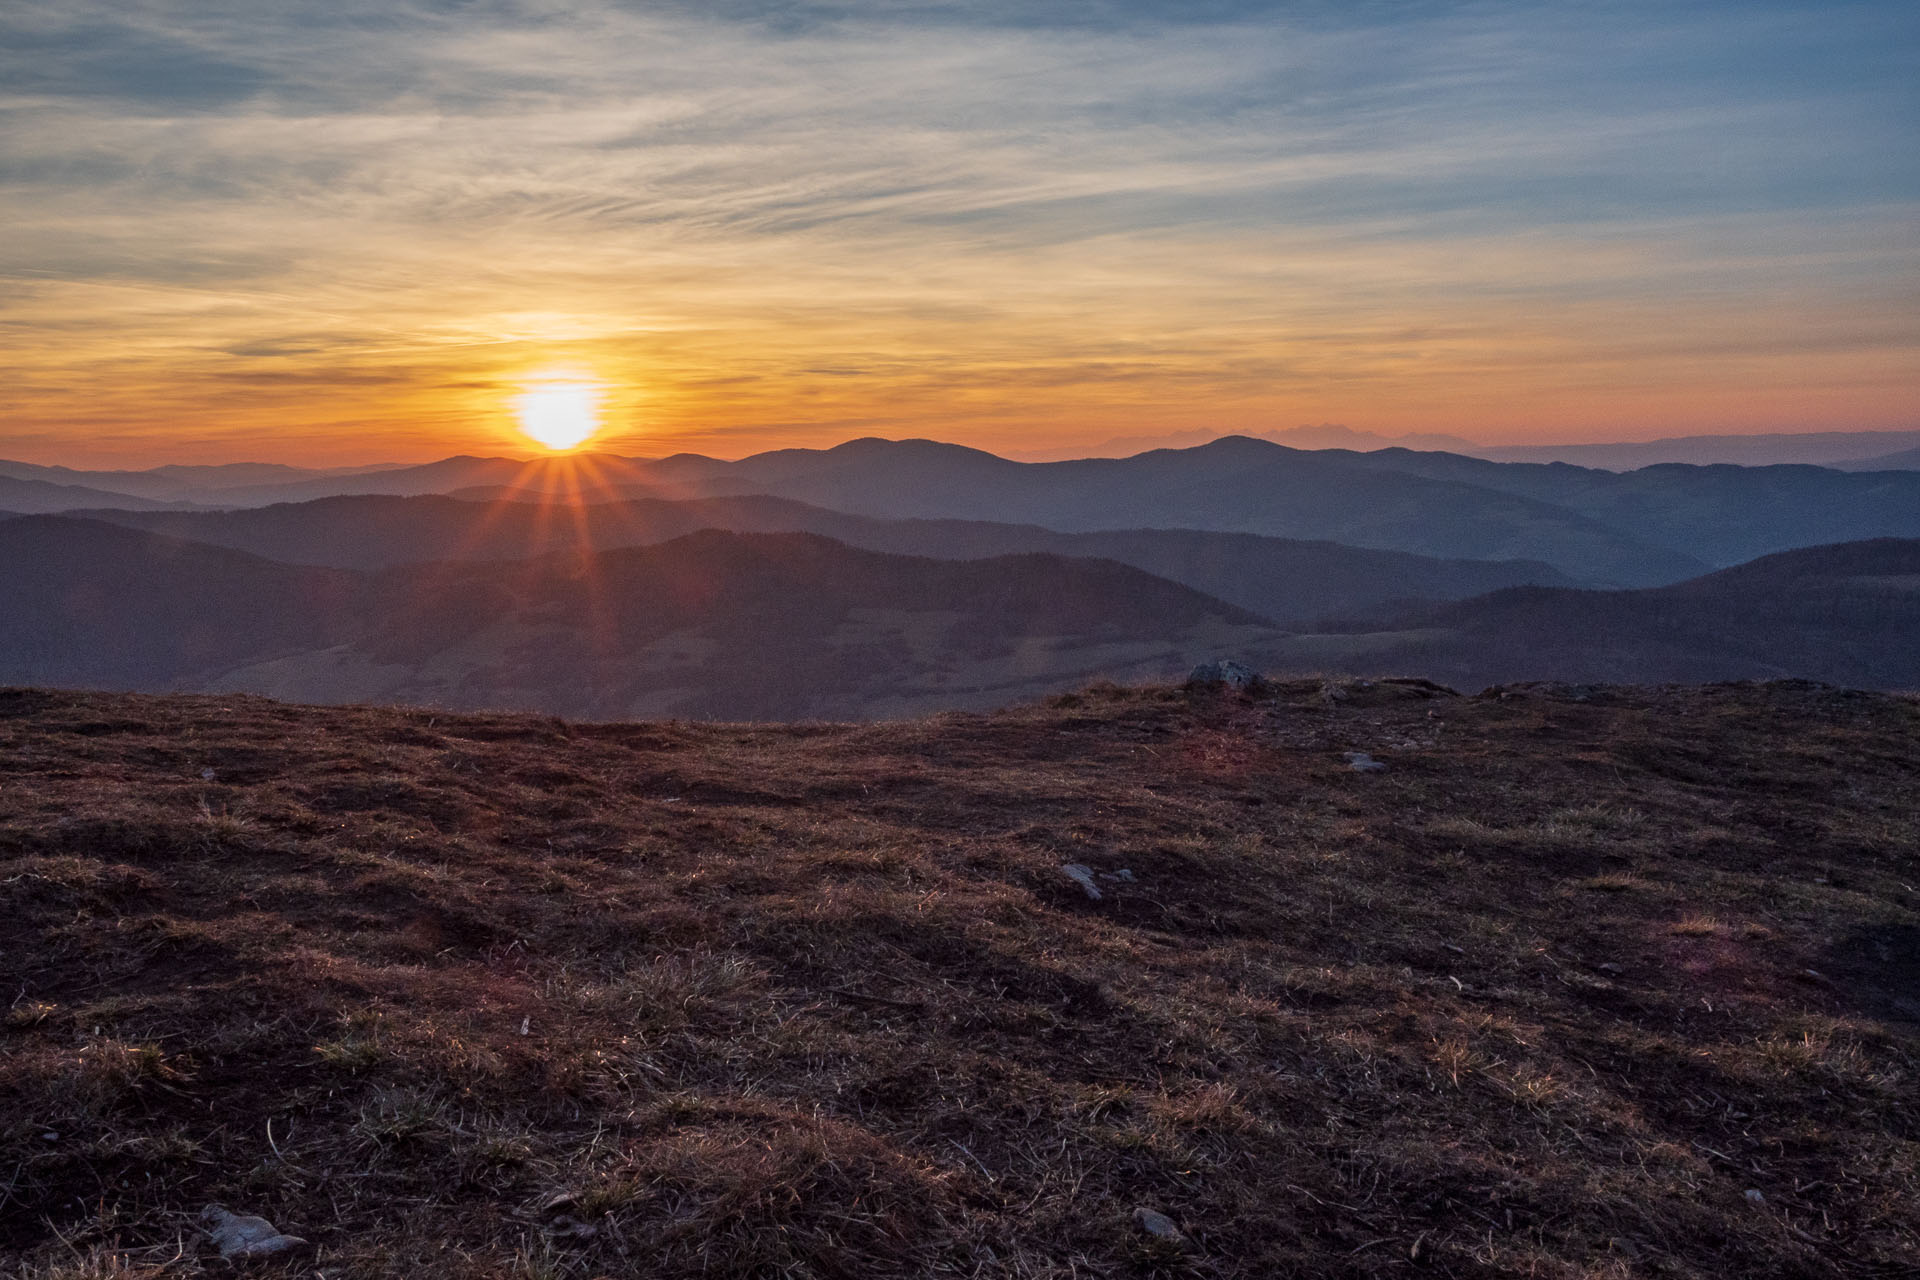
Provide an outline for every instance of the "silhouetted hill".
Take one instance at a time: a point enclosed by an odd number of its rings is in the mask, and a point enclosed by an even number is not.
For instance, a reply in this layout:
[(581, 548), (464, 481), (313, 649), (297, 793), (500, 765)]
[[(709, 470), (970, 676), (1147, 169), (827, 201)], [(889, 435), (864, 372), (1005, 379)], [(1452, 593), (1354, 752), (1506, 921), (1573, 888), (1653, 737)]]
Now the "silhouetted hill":
[(1865, 459), (1834, 464), (1837, 468), (1848, 471), (1909, 470), (1920, 469), (1920, 446), (1909, 449)]
[(1143, 677), (1176, 673), (1198, 658), (1257, 651), (1277, 636), (1270, 623), (1246, 611), (1119, 563), (1035, 555), (968, 561), (932, 560), (860, 551), (818, 536), (697, 533), (658, 546), (519, 561), (413, 565), (370, 574), (279, 563), (232, 551), (85, 520), (34, 516), (0, 523), (0, 596), (13, 605), (0, 620), (0, 681), (117, 688), (251, 690), (316, 702), (403, 701), (469, 708), (521, 708), (607, 717), (666, 714), (744, 718), (863, 717), (939, 707), (990, 706), (1101, 676)]
[(1398, 624), (1406, 636), (1370, 635), (1335, 664), (1348, 669), (1405, 672), (1463, 686), (1518, 680), (1681, 682), (1802, 676), (1855, 686), (1920, 689), (1920, 540), (1884, 539), (1782, 553), (1665, 588), (1620, 593), (1519, 587), (1407, 615)]
[(379, 465), (320, 469), (296, 467), (283, 464), (249, 462), (197, 465), (170, 464), (143, 470), (89, 470), (0, 460), (0, 477), (29, 480), (163, 502), (219, 506), (241, 500), (231, 496), (255, 489), (330, 478), (339, 480), (389, 468)]
[(1688, 555), (1654, 545), (1550, 503), (1487, 488), (1355, 464), (1351, 455), (1316, 454), (1239, 436), (1191, 449), (1155, 451), (1130, 458), (1023, 464), (925, 442), (859, 441), (828, 451), (787, 451), (776, 467), (761, 471), (746, 459), (729, 481), (832, 509), (888, 518), (953, 518), (1036, 524), (1061, 531), (1178, 528), (1317, 540), (1450, 558), (1543, 560), (1584, 581), (1639, 585), (1690, 576), (1706, 566)]
[(1440, 449), (1503, 462), (1559, 462), (1624, 471), (1666, 463), (1757, 466), (1803, 464), (1850, 470), (1865, 469), (1859, 461), (1920, 444), (1920, 430), (1698, 435), (1634, 442), (1604, 442), (1558, 445), (1495, 446), (1406, 443), (1413, 448)]
[(1239, 436), (1195, 449), (1156, 451), (1131, 458), (1023, 464), (971, 449), (929, 441), (855, 440), (827, 450), (783, 449), (729, 463), (687, 454), (655, 462), (600, 454), (536, 461), (460, 458), (423, 466), (227, 493), (234, 504), (302, 501), (342, 493), (425, 494), (488, 486), (510, 496), (563, 495), (576, 501), (768, 494), (853, 514), (882, 518), (960, 519), (1037, 525), (1062, 532), (1179, 528), (1316, 540), (1453, 559), (1539, 559), (1584, 582), (1638, 585), (1676, 580), (1708, 567), (1697, 559), (1528, 496), (1353, 464), (1353, 455), (1309, 453)]
[[(810, 534), (695, 533), (641, 548), (560, 551), (520, 560), (449, 560), (358, 572), (297, 565), (92, 521), (32, 516), (0, 523), (0, 590), (13, 605), (0, 632), (0, 679), (144, 689), (244, 689), (307, 701), (382, 701), (532, 709), (606, 717), (664, 714), (757, 718), (888, 716), (939, 708), (992, 706), (1094, 677), (1161, 677), (1213, 657), (1235, 657), (1272, 670), (1410, 674), (1468, 687), (1522, 679), (1654, 681), (1794, 676), (1876, 687), (1920, 686), (1920, 541), (1887, 540), (1787, 553), (1662, 589), (1616, 592), (1523, 587), (1406, 611), (1288, 636), (1262, 615), (1120, 562), (1037, 553), (962, 560), (878, 553)], [(1347, 549), (1180, 532), (1051, 536), (1069, 547), (1174, 556), (1235, 578), (1258, 570), (1279, 576), (1348, 558)], [(459, 535), (466, 514), (525, 519), (537, 506), (354, 498), (333, 505), (451, 522), (426, 526), (436, 538)], [(604, 507), (603, 518), (655, 519), (652, 531), (727, 509), (778, 524), (797, 514), (774, 499)], [(1017, 538), (1009, 527), (876, 522), (864, 532), (901, 541)], [(238, 516), (255, 521), (303, 513), (290, 507)], [(310, 540), (335, 522), (289, 528)], [(364, 520), (370, 537), (398, 526)]]
[(1554, 464), (1497, 463), (1449, 454), (1393, 449), (1350, 455), (1355, 464), (1477, 485), (1551, 502), (1613, 528), (1635, 530), (1649, 541), (1683, 550), (1713, 565), (1728, 565), (1785, 549), (1886, 536), (1920, 537), (1920, 472), (1898, 471), (1864, 474), (1804, 465), (1755, 466), (1662, 464), (1622, 473)]
[(1181, 672), (1192, 655), (1224, 656), (1269, 644), (1276, 633), (1263, 618), (1117, 563), (1037, 555), (950, 562), (869, 552), (806, 534), (744, 535), (708, 530), (655, 546), (503, 564), (446, 564), (390, 570), (375, 576), (377, 625), (347, 646), (234, 670), (212, 685), (301, 700), (415, 702), (459, 708), (509, 707), (602, 717), (665, 715), (756, 719), (859, 718), (943, 707), (986, 707), (1099, 676), (1136, 677)]
[(284, 565), (235, 551), (70, 517), (27, 516), (0, 523), (0, 682), (153, 690), (193, 688), (238, 664), (337, 642), (357, 630), (362, 588), (356, 576), (329, 569)]
[[(485, 489), (507, 496), (534, 497), (553, 495), (575, 503), (617, 501), (638, 497), (683, 498), (719, 493), (758, 492), (758, 486), (737, 470), (755, 459), (735, 463), (692, 454), (680, 454), (661, 459), (628, 458), (605, 452), (589, 452), (524, 459), (462, 456), (419, 465), (386, 468), (350, 476), (322, 476), (296, 482), (227, 489), (220, 494), (229, 506), (254, 506), (311, 501), (329, 497), (372, 494), (403, 496), (453, 493), (460, 490)], [(769, 475), (780, 473), (779, 453), (758, 455)]]
[[(1058, 532), (1182, 529), (1318, 541), (1452, 559), (1541, 561), (1590, 586), (1657, 586), (1777, 550), (1882, 536), (1920, 537), (1920, 470), (1845, 471), (1813, 466), (1650, 466), (1625, 474), (1585, 467), (1513, 462), (1405, 449), (1304, 451), (1248, 437), (1225, 437), (1196, 448), (1156, 450), (1130, 457), (1025, 464), (964, 447), (923, 440), (854, 440), (828, 450), (787, 449), (730, 462), (688, 454), (653, 460), (597, 453), (531, 460), (463, 457), (417, 466), (218, 488), (220, 506), (254, 506), (351, 494), (425, 495), (479, 489), (516, 497), (563, 496), (573, 503), (764, 494), (870, 518), (963, 520), (1038, 526)], [(142, 505), (93, 496), (42, 492), (35, 510)], [(182, 482), (158, 471), (137, 474), (154, 485)]]
[(17, 514), (50, 514), (85, 508), (112, 507), (133, 510), (156, 510), (180, 507), (178, 503), (156, 500), (84, 486), (54, 483), (44, 480), (0, 475), (0, 509)]
[(1118, 560), (1285, 623), (1366, 614), (1409, 601), (1456, 599), (1515, 584), (1573, 585), (1567, 577), (1543, 562), (1448, 560), (1251, 535), (1173, 530), (1064, 534), (1043, 528), (968, 521), (893, 521), (838, 513), (786, 499), (755, 495), (676, 502), (649, 500), (557, 507), (531, 502), (477, 503), (438, 497), (346, 497), (220, 513), (86, 513), (93, 517), (251, 552), (281, 561), (367, 569), (440, 559), (519, 559), (566, 549), (600, 550), (655, 543), (708, 527), (743, 532), (813, 532), (865, 549), (953, 560), (1035, 552)]

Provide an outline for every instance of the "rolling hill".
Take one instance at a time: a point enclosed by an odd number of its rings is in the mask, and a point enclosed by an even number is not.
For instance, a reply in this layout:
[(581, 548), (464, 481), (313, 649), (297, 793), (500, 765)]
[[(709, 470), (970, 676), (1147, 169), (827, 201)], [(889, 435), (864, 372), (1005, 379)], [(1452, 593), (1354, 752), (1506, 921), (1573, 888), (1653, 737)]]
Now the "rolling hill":
[(1840, 469), (1851, 471), (1904, 470), (1920, 470), (1920, 446), (1861, 460), (1833, 464)]
[(889, 518), (952, 518), (1035, 524), (1066, 532), (1144, 528), (1177, 528), (1320, 540), (1448, 558), (1542, 560), (1581, 580), (1611, 585), (1640, 585), (1690, 576), (1706, 566), (1699, 560), (1606, 526), (1557, 505), (1480, 486), (1356, 465), (1345, 459), (1233, 436), (1198, 448), (1156, 451), (1131, 458), (1021, 464), (971, 450), (924, 441), (856, 441), (825, 451), (791, 451), (744, 460), (723, 477), (701, 482), (778, 495), (837, 510)]
[(1885, 471), (1867, 474), (1803, 465), (1754, 466), (1661, 464), (1621, 473), (1558, 465), (1495, 463), (1449, 455), (1392, 449), (1350, 456), (1353, 464), (1476, 485), (1556, 504), (1612, 528), (1636, 530), (1649, 541), (1683, 550), (1707, 563), (1723, 567), (1781, 550), (1880, 537), (1920, 537), (1920, 471)]
[(1682, 682), (1812, 675), (1838, 684), (1920, 690), (1920, 539), (1883, 539), (1785, 552), (1668, 587), (1638, 591), (1602, 592), (1526, 587), (1406, 614), (1397, 624), (1405, 638), (1388, 633), (1352, 637), (1344, 655), (1337, 640), (1299, 642), (1339, 669), (1406, 673), (1469, 687), (1511, 680)]
[(516, 560), (562, 550), (600, 550), (653, 544), (709, 527), (742, 532), (810, 532), (868, 550), (945, 559), (970, 559), (1033, 553), (1115, 560), (1185, 585), (1284, 624), (1375, 614), (1411, 601), (1457, 599), (1515, 584), (1574, 585), (1564, 574), (1541, 562), (1450, 560), (1251, 535), (1180, 530), (1143, 530), (1065, 534), (1042, 528), (971, 521), (887, 520), (838, 513), (785, 499), (751, 496), (673, 502), (647, 499), (556, 507), (532, 501), (456, 501), (450, 498), (363, 496), (216, 513), (85, 512), (81, 515), (295, 563), (369, 570), (428, 560)]
[[(1656, 465), (1625, 473), (1569, 465), (1508, 462), (1395, 447), (1365, 453), (1339, 449), (1307, 451), (1247, 437), (1224, 437), (1200, 447), (1155, 450), (1130, 457), (1027, 464), (932, 440), (857, 440), (826, 450), (782, 449), (730, 462), (693, 455), (641, 460), (600, 453), (535, 460), (463, 457), (349, 475), (309, 475), (290, 483), (228, 485), (216, 491), (219, 506), (259, 506), (353, 494), (426, 495), (478, 489), (513, 498), (565, 497), (573, 503), (768, 495), (868, 518), (958, 520), (1035, 526), (1063, 533), (1180, 529), (1319, 541), (1447, 559), (1540, 561), (1589, 586), (1659, 586), (1780, 549), (1889, 536), (1920, 537), (1920, 470), (1856, 472), (1809, 466)], [(38, 493), (34, 506), (0, 500), (0, 507), (40, 510), (143, 505), (52, 490)], [(156, 484), (177, 485), (181, 476), (137, 473)]]
[(365, 591), (356, 576), (333, 570), (280, 564), (242, 553), (96, 522), (55, 516), (27, 516), (0, 523), (0, 681), (120, 689), (194, 688), (236, 664), (336, 642), (355, 632)]
[[(1157, 679), (1210, 659), (1232, 657), (1272, 671), (1412, 675), (1470, 688), (1519, 679), (1634, 681), (1802, 677), (1884, 688), (1920, 687), (1920, 541), (1882, 540), (1786, 553), (1664, 588), (1616, 592), (1528, 586), (1289, 632), (1264, 615), (1114, 560), (1032, 553), (963, 560), (874, 552), (808, 533), (733, 533), (710, 529), (642, 547), (557, 551), (518, 560), (447, 560), (360, 571), (293, 564), (99, 521), (40, 516), (0, 521), (0, 680), (126, 689), (251, 691), (311, 702), (408, 702), (466, 709), (525, 709), (602, 718), (659, 715), (760, 719), (887, 717), (948, 708), (988, 708), (1096, 678)], [(354, 499), (344, 509), (389, 505), (413, 522), (423, 513), (462, 512), (521, 518), (537, 506)], [(1349, 554), (1340, 549), (1268, 547), (1251, 539), (1259, 564), (1280, 573), (1291, 551), (1303, 573)], [(1212, 534), (1138, 535), (1155, 555), (1183, 549), (1191, 564), (1223, 551)], [(1055, 535), (1077, 549), (1122, 548), (1134, 535)], [(757, 498), (739, 508), (781, 524), (780, 507)], [(686, 506), (663, 504), (651, 513), (670, 522), (694, 519)], [(957, 536), (905, 523), (908, 540)], [(1228, 558), (1213, 565), (1230, 576), (1245, 568)], [(296, 506), (239, 518), (302, 514)], [(279, 525), (282, 534), (338, 526)], [(648, 507), (606, 508), (617, 519)]]
[(386, 701), (616, 717), (648, 714), (743, 718), (856, 718), (940, 708), (994, 706), (1099, 676), (1163, 677), (1201, 658), (1255, 651), (1277, 636), (1272, 624), (1246, 611), (1119, 563), (1033, 554), (965, 562), (863, 552), (813, 535), (738, 535), (709, 530), (650, 547), (514, 561), (413, 565), (372, 573), (298, 566), (93, 521), (37, 516), (0, 523), (0, 594), (17, 605), (0, 618), (0, 681), (133, 689), (248, 690), (314, 702)]
[(48, 514), (95, 507), (112, 507), (142, 511), (180, 508), (186, 504), (152, 499), (80, 485), (58, 483), (34, 478), (21, 478), (0, 474), (0, 511), (17, 514)]

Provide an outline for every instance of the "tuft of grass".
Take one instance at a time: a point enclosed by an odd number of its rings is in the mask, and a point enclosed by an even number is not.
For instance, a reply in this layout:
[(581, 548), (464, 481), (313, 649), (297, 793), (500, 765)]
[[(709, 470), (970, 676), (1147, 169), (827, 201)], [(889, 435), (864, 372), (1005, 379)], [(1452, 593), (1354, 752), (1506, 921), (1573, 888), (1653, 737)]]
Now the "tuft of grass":
[(403, 1088), (379, 1088), (359, 1109), (352, 1133), (364, 1146), (391, 1148), (419, 1144), (445, 1135), (448, 1131), (446, 1105), (426, 1090)]
[(4, 1021), (8, 1028), (19, 1030), (37, 1026), (52, 1017), (58, 1010), (58, 1006), (50, 1002), (39, 1000), (19, 999), (7, 1009)]

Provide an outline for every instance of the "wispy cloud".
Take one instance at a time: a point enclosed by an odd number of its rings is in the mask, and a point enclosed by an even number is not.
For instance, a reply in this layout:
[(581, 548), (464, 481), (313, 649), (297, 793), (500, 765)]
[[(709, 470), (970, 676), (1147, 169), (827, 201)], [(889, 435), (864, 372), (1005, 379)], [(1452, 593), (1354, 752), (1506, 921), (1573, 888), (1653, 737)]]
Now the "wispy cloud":
[(0, 354), (18, 374), (0, 394), (0, 437), (230, 430), (258, 455), (407, 437), (469, 447), (499, 430), (512, 378), (549, 362), (588, 362), (626, 391), (613, 402), (631, 439), (821, 441), (850, 419), (994, 445), (1197, 425), (1267, 425), (1325, 418), (1385, 429), (1655, 433), (1713, 425), (1894, 424), (1920, 390), (1886, 366), (1920, 367), (1918, 102), (1907, 73), (1920, 25), (1905, 5), (1598, 6), (1062, 3), (992, 4), (122, 3), (54, 0), (8, 17), (0, 39)]

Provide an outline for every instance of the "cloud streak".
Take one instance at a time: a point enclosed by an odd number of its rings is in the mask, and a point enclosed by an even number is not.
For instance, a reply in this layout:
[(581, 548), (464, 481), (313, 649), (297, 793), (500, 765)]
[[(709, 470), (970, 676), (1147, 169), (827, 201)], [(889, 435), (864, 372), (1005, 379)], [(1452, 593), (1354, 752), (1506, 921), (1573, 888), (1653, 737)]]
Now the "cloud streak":
[(1067, 4), (1035, 22), (1017, 5), (195, 4), (54, 0), (0, 32), (0, 206), (0, 353), (19, 374), (0, 396), (0, 445), (191, 430), (258, 456), (330, 457), (501, 444), (514, 380), (548, 364), (588, 364), (623, 391), (612, 403), (629, 446), (717, 441), (825, 442), (849, 419), (1006, 448), (1193, 426), (1268, 426), (1310, 420), (1500, 436), (1901, 423), (1911, 415), (1920, 269), (1916, 91), (1900, 70), (1920, 40), (1904, 6), (1593, 7), (1570, 15), (1519, 4), (1402, 6)]

